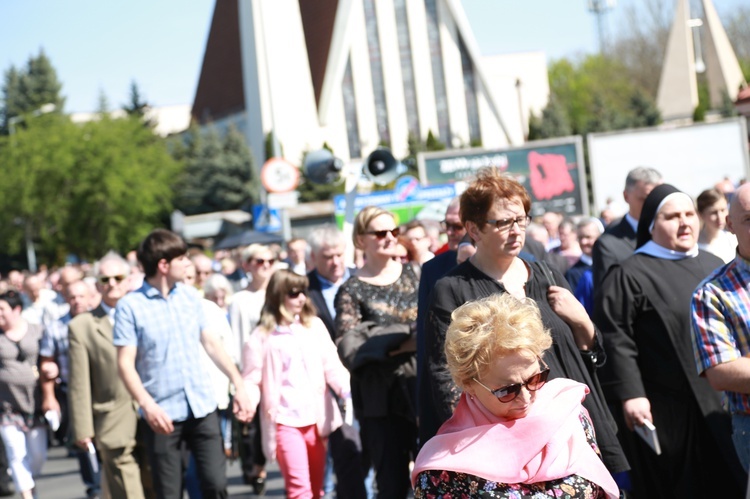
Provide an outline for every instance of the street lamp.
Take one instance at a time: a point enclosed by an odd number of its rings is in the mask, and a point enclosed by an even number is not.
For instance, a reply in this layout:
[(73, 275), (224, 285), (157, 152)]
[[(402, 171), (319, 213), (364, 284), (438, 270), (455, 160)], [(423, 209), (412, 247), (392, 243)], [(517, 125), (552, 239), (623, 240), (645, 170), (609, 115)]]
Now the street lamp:
[[(31, 224), (28, 220), (24, 220), (24, 234), (27, 257), (27, 264), (30, 272), (37, 272), (37, 262)], [(26, 120), (26, 116), (35, 117), (55, 111), (56, 107), (55, 103), (45, 103), (37, 109), (26, 115), (15, 116), (8, 119), (8, 127), (9, 135), (14, 136), (16, 123)]]

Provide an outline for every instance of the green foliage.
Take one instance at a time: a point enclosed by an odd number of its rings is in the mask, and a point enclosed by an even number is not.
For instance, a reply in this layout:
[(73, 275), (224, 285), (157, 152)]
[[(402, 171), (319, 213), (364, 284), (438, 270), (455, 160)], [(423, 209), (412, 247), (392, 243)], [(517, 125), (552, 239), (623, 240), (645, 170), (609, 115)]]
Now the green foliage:
[(441, 151), (446, 149), (446, 145), (434, 136), (432, 130), (429, 130), (424, 146), (426, 151)]
[(129, 115), (136, 115), (143, 118), (146, 110), (148, 107), (148, 103), (143, 98), (136, 82), (132, 80), (130, 88), (129, 102), (121, 108)]
[(7, 133), (8, 127), (8, 120), (13, 117), (34, 113), (46, 104), (54, 104), (56, 112), (61, 113), (64, 106), (64, 99), (60, 94), (62, 85), (57, 78), (57, 74), (50, 61), (41, 49), (39, 55), (35, 57), (30, 57), (25, 67), (18, 69), (12, 66), (5, 72), (3, 86), (2, 130)]
[(79, 125), (72, 123), (66, 116), (50, 114), (27, 120), (26, 126), (9, 137), (0, 139), (0, 163), (4, 165), (4, 178), (0, 185), (0, 238), (4, 243), (4, 250), (14, 254), (23, 248), (25, 230), (30, 230), (36, 244), (40, 262), (61, 263), (65, 255), (71, 253), (87, 259), (96, 259), (111, 249), (123, 252), (131, 249), (171, 211), (172, 181), (182, 166), (168, 155), (164, 140), (154, 134), (137, 119), (111, 119), (105, 114), (98, 120)]
[(722, 94), (722, 99), (721, 106), (719, 109), (721, 116), (726, 118), (738, 116), (734, 103), (725, 90)]
[(540, 138), (605, 131), (656, 125), (661, 119), (652, 99), (645, 89), (635, 84), (626, 67), (614, 59), (601, 55), (588, 55), (577, 63), (564, 59), (553, 62), (549, 68), (550, 88), (550, 103), (544, 111), (540, 120), (530, 120), (529, 137)]
[(708, 85), (706, 81), (702, 81), (698, 83), (698, 92), (699, 102), (694, 111), (693, 116), (693, 122), (701, 122), (705, 121), (705, 116), (707, 111), (710, 107), (710, 97)]
[(549, 102), (542, 112), (542, 116), (538, 117), (532, 114), (529, 121), (529, 132), (528, 136), (529, 140), (536, 140), (557, 137), (562, 137), (571, 135), (571, 128), (565, 110), (554, 95), (550, 95)]
[(185, 168), (177, 183), (175, 206), (188, 215), (218, 211), (248, 208), (259, 200), (259, 185), (251, 152), (245, 141), (244, 136), (234, 127), (230, 127), (224, 137), (220, 137), (216, 129), (210, 129), (205, 133), (201, 133), (196, 127), (192, 127), (186, 135), (186, 143), (173, 148), (173, 157), (185, 161)]
[[(264, 144), (264, 151), (266, 160), (267, 160), (278, 155), (274, 153), (274, 132), (272, 131), (266, 134)], [(283, 144), (280, 142), (278, 142), (279, 153), (278, 154), (279, 157), (284, 157), (283, 150)]]

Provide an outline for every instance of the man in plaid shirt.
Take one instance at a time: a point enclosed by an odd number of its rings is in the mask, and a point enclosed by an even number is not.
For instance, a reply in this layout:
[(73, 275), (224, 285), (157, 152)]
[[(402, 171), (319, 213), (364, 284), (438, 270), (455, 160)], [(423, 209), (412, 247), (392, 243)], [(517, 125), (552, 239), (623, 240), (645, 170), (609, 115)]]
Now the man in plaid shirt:
[(727, 223), (729, 230), (737, 236), (738, 250), (734, 260), (716, 270), (699, 285), (694, 294), (691, 307), (694, 350), (698, 373), (706, 376), (712, 387), (725, 392), (725, 400), (732, 415), (734, 447), (746, 471), (750, 462), (750, 357), (750, 257), (750, 184), (744, 184), (734, 195), (731, 201)]

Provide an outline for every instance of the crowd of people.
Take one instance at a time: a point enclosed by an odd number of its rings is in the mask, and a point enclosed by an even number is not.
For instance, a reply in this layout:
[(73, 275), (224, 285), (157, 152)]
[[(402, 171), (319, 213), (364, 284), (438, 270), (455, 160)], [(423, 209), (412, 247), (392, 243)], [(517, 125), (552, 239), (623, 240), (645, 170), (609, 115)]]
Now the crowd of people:
[[(227, 497), (226, 460), (240, 459), (243, 480), (258, 495), (265, 494), (268, 462), (278, 461), (288, 498), (319, 498), (334, 491), (339, 499), (462, 497), (570, 497), (574, 498), (744, 496), (750, 455), (750, 185), (710, 187), (694, 200), (651, 168), (639, 167), (628, 173), (623, 194), (630, 210), (619, 219), (547, 213), (532, 220), (530, 195), (519, 181), (494, 169), (480, 170), (463, 193), (448, 204), (443, 222), (414, 220), (404, 224), (383, 207), (367, 206), (356, 215), (350, 241), (335, 225), (322, 225), (282, 245), (256, 245), (211, 253), (189, 245), (175, 233), (156, 228), (127, 256), (110, 252), (96, 262), (34, 272), (11, 271), (0, 279), (0, 493), (14, 489), (25, 498), (35, 497), (35, 479), (43, 468), (49, 440), (65, 446), (78, 459), (83, 489), (88, 497), (136, 498)], [(655, 428), (656, 438), (640, 437)]]

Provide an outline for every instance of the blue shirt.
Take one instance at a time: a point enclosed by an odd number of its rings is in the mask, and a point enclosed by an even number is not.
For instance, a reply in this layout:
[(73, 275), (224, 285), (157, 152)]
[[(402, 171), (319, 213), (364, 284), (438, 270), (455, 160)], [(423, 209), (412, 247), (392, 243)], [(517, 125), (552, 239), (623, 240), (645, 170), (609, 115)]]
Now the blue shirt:
[(137, 346), (135, 367), (146, 390), (173, 421), (180, 422), (192, 417), (201, 418), (213, 412), (217, 407), (216, 399), (212, 392), (210, 376), (203, 370), (199, 355), (201, 349), (200, 338), (205, 322), (199, 295), (194, 288), (178, 283), (170, 291), (166, 298), (155, 288), (145, 281), (139, 289), (128, 294), (118, 301), (115, 314), (114, 341), (115, 346)]
[(59, 376), (63, 384), (63, 387), (67, 386), (69, 379), (69, 353), (68, 326), (73, 316), (69, 312), (58, 319), (53, 319), (46, 314), (43, 320), (44, 332), (40, 344), (39, 356), (52, 358), (57, 363), (59, 370)]
[(322, 295), (332, 318), (336, 318), (336, 313), (334, 303), (335, 297), (340, 287), (350, 276), (350, 271), (346, 267), (344, 276), (339, 280), (339, 284), (336, 284), (323, 277), (320, 273), (316, 271), (315, 274), (320, 283)]

